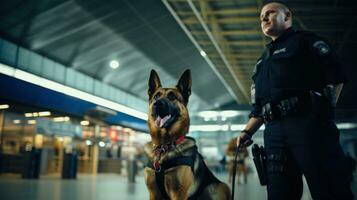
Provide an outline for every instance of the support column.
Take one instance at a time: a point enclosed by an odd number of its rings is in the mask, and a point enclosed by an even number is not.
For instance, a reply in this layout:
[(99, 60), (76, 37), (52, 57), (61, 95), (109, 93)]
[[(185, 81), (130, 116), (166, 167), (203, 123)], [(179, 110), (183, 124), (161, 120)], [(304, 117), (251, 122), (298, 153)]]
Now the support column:
[(5, 120), (5, 111), (1, 111), (0, 114), (0, 153), (2, 153), (3, 143), (4, 132)]
[[(92, 148), (92, 171), (93, 175), (96, 175), (98, 171), (99, 154), (99, 148), (97, 144), (95, 143), (93, 143)], [(100, 127), (99, 125), (95, 125), (94, 130), (94, 134), (95, 138), (98, 138), (100, 134)]]
[(95, 144), (93, 144), (92, 149), (92, 154), (93, 158), (92, 159), (92, 174), (95, 175), (97, 174), (98, 170), (98, 155), (99, 149), (97, 145)]

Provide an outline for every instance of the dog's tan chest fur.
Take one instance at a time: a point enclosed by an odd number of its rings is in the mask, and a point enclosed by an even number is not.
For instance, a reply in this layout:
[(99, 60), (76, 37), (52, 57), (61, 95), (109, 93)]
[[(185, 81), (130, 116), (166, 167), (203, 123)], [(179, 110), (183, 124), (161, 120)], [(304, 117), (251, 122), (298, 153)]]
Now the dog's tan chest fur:
[[(191, 155), (192, 148), (195, 146), (195, 142), (191, 139), (185, 139), (183, 142), (175, 146), (175, 148), (170, 151), (162, 153), (160, 156), (159, 162), (162, 164), (164, 162), (168, 160), (173, 159), (176, 157), (181, 156), (179, 155), (186, 156)], [(155, 155), (154, 151), (156, 147), (152, 142), (148, 142), (144, 147), (144, 150), (148, 157), (151, 161), (156, 160), (157, 156), (159, 156), (160, 155)]]

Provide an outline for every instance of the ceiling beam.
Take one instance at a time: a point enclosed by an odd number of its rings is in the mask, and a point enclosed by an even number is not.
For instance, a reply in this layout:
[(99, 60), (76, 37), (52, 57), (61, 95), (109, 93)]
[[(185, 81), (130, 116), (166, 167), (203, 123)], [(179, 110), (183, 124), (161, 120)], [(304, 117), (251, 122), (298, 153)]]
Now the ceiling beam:
[[(207, 11), (206, 15), (245, 15), (249, 14), (250, 15), (259, 15), (259, 12), (256, 7), (242, 7), (244, 8), (231, 9), (213, 10)], [(179, 11), (178, 14), (181, 15), (192, 15), (192, 12), (186, 11)]]
[[(262, 42), (258, 40), (253, 40), (255, 41), (230, 41), (226, 43), (230, 46), (261, 46), (262, 44)], [(199, 41), (197, 42), (201, 45), (212, 45), (212, 42), (208, 41)]]
[[(242, 59), (253, 59), (257, 60), (261, 54), (259, 53), (238, 53), (240, 54), (235, 53), (231, 53), (230, 56), (233, 56), (229, 58)], [(206, 54), (211, 58), (217, 58), (220, 57), (216, 54)]]
[(259, 36), (263, 33), (259, 30), (231, 30), (229, 31), (223, 31), (222, 34), (226, 36), (244, 36), (259, 35)]
[[(204, 0), (207, 2), (212, 2), (227, 3), (235, 3), (235, 1), (229, 0)], [(187, 2), (187, 0), (169, 0), (167, 1), (174, 2)], [(251, 1), (249, 0), (240, 0), (240, 2), (244, 2), (248, 3)], [(190, 0), (193, 2), (197, 2), (199, 0)]]
[[(247, 87), (240, 82), (238, 78), (236, 73), (233, 71), (232, 67), (238, 64), (233, 60), (228, 60), (226, 56), (226, 55), (230, 53), (229, 50), (230, 51), (229, 45), (225, 44), (226, 42), (227, 44), (226, 39), (222, 36), (220, 27), (219, 26), (217, 22), (217, 20), (215, 16), (210, 16), (207, 21), (203, 21), (202, 14), (198, 12), (195, 6), (192, 2), (193, 1), (189, 0), (187, 1), (195, 15), (197, 19), (200, 23), (202, 27), (205, 31), (210, 39), (210, 45), (214, 45), (222, 60), (234, 79), (235, 85), (238, 86), (238, 87), (243, 98), (238, 100), (239, 103), (247, 103), (249, 99), (247, 91)], [(209, 6), (206, 1), (200, 1), (200, 7), (204, 7), (205, 8), (200, 10), (207, 10), (207, 11), (211, 10)], [(210, 25), (211, 29), (212, 30), (208, 29), (207, 25)]]
[[(223, 67), (218, 66), (220, 65), (215, 65), (213, 61), (212, 61), (206, 56), (204, 56), (204, 58), (208, 64), (212, 69), (217, 76), (221, 81), (227, 90), (236, 101), (238, 101), (238, 95), (236, 91), (233, 91), (233, 89), (231, 86), (232, 84), (230, 80), (226, 79), (219, 69)], [(178, 23), (195, 46), (199, 51), (202, 51), (203, 50), (201, 46), (199, 45), (197, 41), (191, 33), (187, 26), (184, 24), (182, 20), (173, 8), (169, 0), (162, 0), (162, 1), (166, 7), (170, 12), (174, 18)]]
[[(258, 17), (228, 17), (226, 18), (216, 19), (216, 22), (219, 24), (235, 24), (244, 23), (253, 24), (251, 23), (258, 24), (259, 22)], [(195, 18), (190, 18), (192, 17), (181, 20), (186, 24), (199, 24), (199, 21)]]
[[(221, 31), (221, 34), (225, 36), (255, 36), (255, 35), (259, 36), (263, 33), (259, 30), (230, 30), (228, 31)], [(203, 31), (192, 31), (192, 34), (195, 35), (205, 35), (207, 34)]]

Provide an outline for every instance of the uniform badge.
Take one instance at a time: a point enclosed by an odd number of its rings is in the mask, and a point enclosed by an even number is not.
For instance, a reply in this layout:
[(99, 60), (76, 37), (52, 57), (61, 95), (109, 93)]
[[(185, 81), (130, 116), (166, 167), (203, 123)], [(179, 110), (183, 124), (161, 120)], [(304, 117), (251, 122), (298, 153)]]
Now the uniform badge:
[(325, 55), (329, 53), (330, 51), (330, 47), (323, 41), (319, 40), (319, 41), (314, 42), (313, 47), (317, 49), (318, 53), (321, 55)]

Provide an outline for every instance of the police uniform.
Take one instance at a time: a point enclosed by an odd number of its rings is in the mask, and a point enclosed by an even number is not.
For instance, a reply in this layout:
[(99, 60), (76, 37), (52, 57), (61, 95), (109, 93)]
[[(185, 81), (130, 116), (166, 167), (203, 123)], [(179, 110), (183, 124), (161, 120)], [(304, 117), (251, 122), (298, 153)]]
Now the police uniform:
[(326, 86), (345, 82), (346, 78), (336, 54), (325, 40), (311, 32), (299, 31), (289, 28), (278, 38), (268, 44), (265, 51), (255, 66), (251, 91), (253, 108), (251, 113), (251, 117), (262, 117), (265, 123), (264, 140), (267, 156), (267, 165), (268, 183), (267, 187), (269, 199), (300, 199), (302, 194), (302, 173), (306, 178), (313, 199), (354, 199), (349, 185), (346, 160), (339, 143), (339, 132), (335, 124), (332, 120), (334, 98), (330, 90)]

